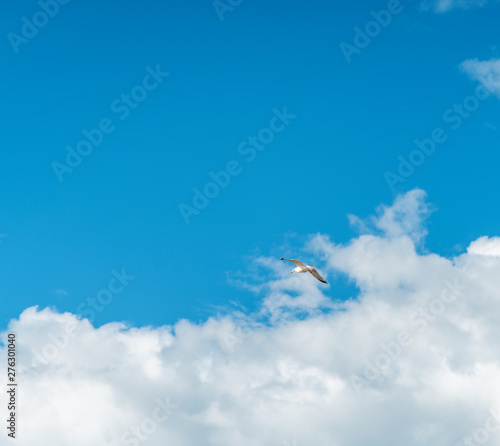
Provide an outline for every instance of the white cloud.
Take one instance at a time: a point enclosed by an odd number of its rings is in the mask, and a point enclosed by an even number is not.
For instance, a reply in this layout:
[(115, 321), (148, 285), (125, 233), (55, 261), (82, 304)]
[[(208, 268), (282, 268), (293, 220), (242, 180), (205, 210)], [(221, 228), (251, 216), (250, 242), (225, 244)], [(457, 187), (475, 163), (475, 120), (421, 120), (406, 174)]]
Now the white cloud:
[(483, 237), (471, 243), (467, 252), (452, 259), (419, 252), (414, 243), (423, 239), (423, 217), (429, 211), (422, 191), (413, 191), (397, 199), (392, 207), (381, 207), (377, 217), (367, 220), (375, 232), (362, 234), (343, 245), (333, 243), (324, 234), (312, 237), (308, 252), (332, 283), (339, 274), (345, 274), (361, 289), (356, 299), (340, 302), (323, 294), (331, 290), (307, 275), (290, 275), (284, 263), (264, 258), (257, 261), (273, 276), (258, 288), (263, 295), (263, 310), (257, 318), (236, 313), (197, 324), (183, 319), (171, 327), (133, 328), (116, 322), (98, 328), (72, 314), (29, 308), (8, 327), (17, 334), (20, 370), (20, 394), (19, 446), (98, 445), (135, 444), (185, 446), (195, 445), (246, 446), (294, 444), (298, 445), (386, 445), (458, 444), (465, 435), (488, 436), (491, 445), (500, 440), (500, 430), (491, 433), (483, 426), (498, 427), (488, 411), (500, 409), (500, 372), (498, 336), (500, 321), (500, 262), (498, 237)]
[(488, 0), (425, 0), (422, 4), (423, 8), (427, 10), (432, 9), (437, 13), (442, 13), (447, 12), (454, 9), (468, 9), (476, 7), (482, 7), (488, 3)]
[(475, 254), (487, 256), (500, 256), (500, 237), (490, 237), (483, 236), (476, 240), (471, 243), (467, 249), (467, 252), (471, 254)]
[(480, 61), (477, 59), (471, 59), (463, 62), (461, 65), (462, 70), (472, 79), (478, 81), (486, 87), (489, 91), (494, 93), (500, 97), (500, 59), (492, 59), (485, 61)]
[(402, 235), (408, 235), (416, 244), (420, 241), (427, 235), (427, 231), (425, 227), (425, 220), (431, 211), (429, 204), (425, 202), (426, 192), (420, 189), (415, 189), (403, 195), (397, 196), (392, 206), (381, 205), (377, 210), (377, 215), (364, 220), (356, 216), (348, 215), (351, 224), (363, 233), (375, 233), (380, 230), (387, 238), (399, 237)]

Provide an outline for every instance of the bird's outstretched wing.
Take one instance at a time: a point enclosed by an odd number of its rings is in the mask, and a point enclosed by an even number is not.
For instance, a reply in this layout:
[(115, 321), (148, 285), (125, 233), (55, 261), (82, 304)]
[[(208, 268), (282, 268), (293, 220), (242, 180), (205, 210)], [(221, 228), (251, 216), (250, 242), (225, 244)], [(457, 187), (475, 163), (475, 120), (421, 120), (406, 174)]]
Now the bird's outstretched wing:
[(284, 258), (280, 258), (280, 260), (284, 260), (289, 261), (295, 264), (296, 266), (306, 268), (306, 265), (301, 262), (297, 260), (286, 259)]
[(313, 269), (309, 271), (315, 278), (324, 283), (327, 283), (327, 281), (318, 273), (316, 269)]

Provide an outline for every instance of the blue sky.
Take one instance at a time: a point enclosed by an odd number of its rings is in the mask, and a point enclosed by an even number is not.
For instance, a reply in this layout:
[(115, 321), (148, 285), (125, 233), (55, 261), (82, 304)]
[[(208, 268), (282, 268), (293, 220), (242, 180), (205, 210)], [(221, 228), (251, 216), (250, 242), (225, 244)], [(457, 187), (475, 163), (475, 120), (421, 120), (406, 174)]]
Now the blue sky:
[[(386, 8), (387, 2), (271, 2), (245, 0), (220, 20), (211, 2), (89, 2), (70, 1), (27, 43), (14, 49), (6, 35), (21, 32), (23, 17), (31, 18), (41, 8), (34, 0), (11, 3), (1, 16), (3, 107), (1, 126), (3, 158), (0, 168), (2, 218), (0, 232), (7, 235), (0, 243), (0, 293), (4, 298), (1, 326), (31, 305), (79, 313), (78, 306), (107, 286), (114, 269), (136, 277), (95, 319), (95, 325), (122, 319), (138, 326), (173, 323), (179, 319), (203, 320), (234, 300), (252, 308), (257, 296), (230, 283), (257, 256), (300, 256), (309, 234), (328, 233), (335, 242), (347, 242), (354, 234), (346, 215), (368, 216), (380, 203), (391, 203), (396, 193), (420, 187), (438, 211), (430, 216), (426, 249), (448, 257), (462, 252), (479, 235), (500, 233), (495, 203), (500, 181), (497, 168), (500, 156), (498, 98), (490, 97), (455, 132), (443, 119), (443, 112), (473, 93), (478, 84), (459, 68), (466, 59), (490, 60), (498, 57), (498, 5), (436, 14), (416, 2), (402, 2), (403, 10), (348, 64), (339, 47), (341, 42), (353, 43), (355, 25), (362, 27), (371, 19), (370, 11)], [(391, 191), (383, 172), (398, 170), (398, 156), (409, 157), (415, 138), (428, 138), (436, 127), (444, 127), (449, 137), (408, 179)], [(187, 225), (178, 208), (181, 203), (191, 205), (194, 188), (202, 189), (210, 179), (209, 173), (222, 171), (230, 160), (238, 161), (242, 171)], [(83, 137), (81, 131), (94, 129), (107, 117), (115, 128), (75, 169), (59, 182), (51, 163), (64, 162), (67, 145), (75, 146)], [(296, 117), (249, 163), (237, 146), (269, 125), (274, 111), (285, 108)], [(110, 104), (142, 83), (145, 75), (157, 66), (170, 74), (122, 121)], [(332, 297), (347, 297), (352, 291), (343, 277), (326, 292)]]
[[(497, 339), (500, 322), (500, 226), (497, 207), (500, 153), (500, 50), (498, 32), (500, 4), (497, 0), (408, 0), (309, 2), (230, 0), (179, 2), (24, 0), (9, 3), (0, 17), (3, 99), (0, 177), (0, 296), (0, 357), (7, 357), (7, 340), (15, 336), (17, 374), (21, 396), (15, 409), (7, 409), (7, 392), (0, 392), (0, 417), (16, 417), (20, 445), (131, 446), (377, 445), (475, 445), (500, 443), (500, 350)], [(297, 258), (318, 267), (328, 286), (308, 274), (288, 274), (292, 266), (279, 257)]]

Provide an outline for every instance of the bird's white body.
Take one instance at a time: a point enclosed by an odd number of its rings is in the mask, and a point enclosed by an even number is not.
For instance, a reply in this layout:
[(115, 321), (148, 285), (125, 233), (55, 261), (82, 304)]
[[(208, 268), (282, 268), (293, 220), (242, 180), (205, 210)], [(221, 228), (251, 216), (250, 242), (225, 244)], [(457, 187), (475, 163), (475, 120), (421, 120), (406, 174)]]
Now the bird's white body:
[(282, 258), (280, 259), (283, 260), (289, 261), (295, 264), (297, 266), (290, 272), (292, 273), (296, 272), (297, 273), (304, 273), (308, 272), (312, 274), (316, 279), (324, 283), (327, 283), (325, 279), (319, 274), (314, 266), (312, 266), (306, 265), (301, 262), (297, 260), (294, 260)]
[(299, 267), (299, 266), (293, 269), (292, 272), (300, 273), (304, 273), (312, 271), (315, 268), (308, 265), (304, 265), (304, 267)]

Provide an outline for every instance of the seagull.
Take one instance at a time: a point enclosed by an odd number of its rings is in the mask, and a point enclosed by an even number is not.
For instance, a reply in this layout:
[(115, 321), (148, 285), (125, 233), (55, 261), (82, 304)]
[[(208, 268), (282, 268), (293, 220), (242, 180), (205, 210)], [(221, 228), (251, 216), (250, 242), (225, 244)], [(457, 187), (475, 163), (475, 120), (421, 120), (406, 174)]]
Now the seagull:
[(290, 272), (292, 273), (296, 272), (298, 273), (302, 273), (309, 272), (318, 280), (326, 284), (327, 282), (317, 271), (315, 267), (313, 266), (306, 265), (301, 262), (297, 260), (286, 259), (284, 258), (280, 258), (280, 260), (284, 260), (289, 261), (295, 264), (297, 266)]

